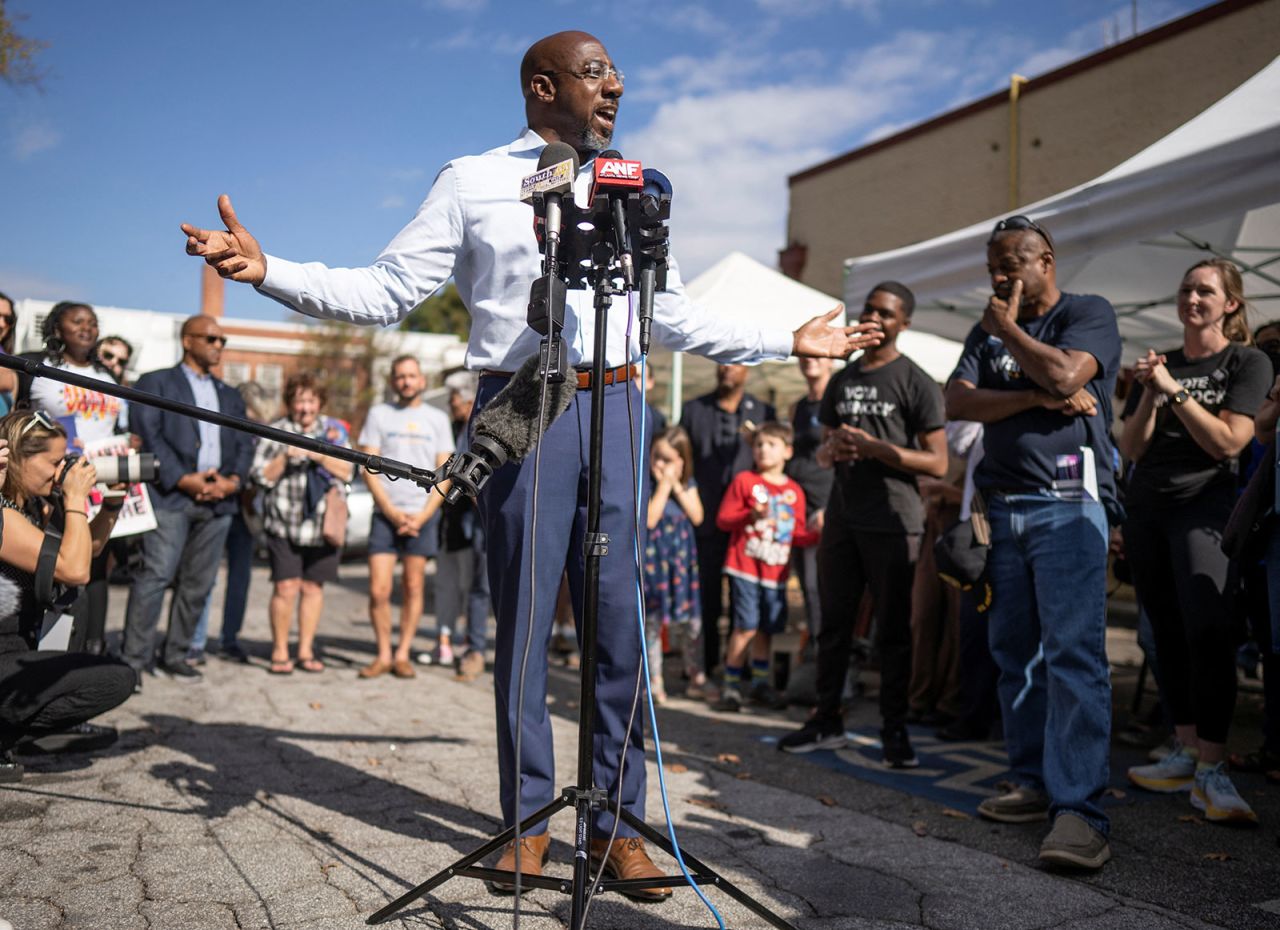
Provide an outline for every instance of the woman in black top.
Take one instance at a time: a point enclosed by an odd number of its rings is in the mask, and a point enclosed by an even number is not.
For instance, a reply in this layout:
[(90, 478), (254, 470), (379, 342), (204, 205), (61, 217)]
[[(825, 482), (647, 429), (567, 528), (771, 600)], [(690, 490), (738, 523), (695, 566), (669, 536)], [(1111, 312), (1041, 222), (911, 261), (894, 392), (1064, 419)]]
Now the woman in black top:
[(1240, 272), (1230, 261), (1215, 259), (1198, 263), (1186, 272), (1177, 296), (1177, 311), (1184, 330), (1183, 346), (1161, 355), (1151, 350), (1136, 363), (1137, 389), (1126, 403), (1120, 449), (1132, 466), (1126, 498), (1125, 550), (1132, 568), (1135, 588), (1152, 621), (1160, 667), (1160, 689), (1175, 723), (1175, 749), (1160, 762), (1128, 769), (1129, 779), (1141, 787), (1164, 792), (1191, 791), (1191, 803), (1211, 821), (1256, 822), (1256, 815), (1236, 791), (1224, 769), (1225, 745), (1237, 695), (1232, 615), (1226, 589), (1230, 561), (1220, 548), (1221, 534), (1234, 503), (1237, 457), (1253, 436), (1253, 418), (1271, 383), (1271, 362), (1251, 346)]
[[(107, 501), (91, 523), (87, 516), (88, 495), (97, 478), (89, 459), (65, 460), (67, 438), (62, 426), (38, 411), (11, 414), (0, 421), (0, 587), (8, 602), (0, 616), (0, 782), (20, 780), (24, 769), (12, 760), (9, 750), (23, 737), (43, 735), (77, 725), (121, 703), (132, 691), (136, 681), (132, 669), (115, 659), (60, 651), (36, 651), (45, 606), (37, 601), (35, 579), (46, 534), (43, 526), (49, 510), (46, 499), (59, 483), (65, 508), (62, 533), (52, 568), (53, 580), (62, 585), (80, 585), (89, 580), (92, 555), (105, 545), (121, 505)], [(95, 728), (91, 736), (114, 736), (114, 731)]]

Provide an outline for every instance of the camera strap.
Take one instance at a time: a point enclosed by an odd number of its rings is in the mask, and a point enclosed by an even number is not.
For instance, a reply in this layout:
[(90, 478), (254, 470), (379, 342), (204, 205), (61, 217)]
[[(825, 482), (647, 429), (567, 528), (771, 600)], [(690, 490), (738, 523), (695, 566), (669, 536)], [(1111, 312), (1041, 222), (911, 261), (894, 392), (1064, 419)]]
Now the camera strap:
[(63, 529), (65, 517), (59, 496), (51, 499), (51, 510), (44, 527), (44, 535), (37, 561), (34, 577), (34, 593), (38, 603), (47, 607), (52, 605), (61, 592), (55, 592), (54, 579), (57, 558), (63, 536)]

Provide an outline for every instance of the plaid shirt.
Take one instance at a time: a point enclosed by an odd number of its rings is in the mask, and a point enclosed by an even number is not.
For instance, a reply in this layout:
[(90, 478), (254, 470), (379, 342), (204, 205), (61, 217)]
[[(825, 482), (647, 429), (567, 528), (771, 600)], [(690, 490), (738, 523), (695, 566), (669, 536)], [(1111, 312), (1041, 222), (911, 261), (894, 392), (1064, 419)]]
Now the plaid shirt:
[[(283, 443), (262, 439), (257, 446), (250, 474), (251, 479), (265, 490), (263, 527), (266, 533), (301, 547), (325, 546), (322, 529), (327, 500), (322, 499), (310, 517), (305, 514), (308, 469), (317, 466), (309, 459), (298, 460), (288, 459), (283, 474), (272, 484), (263, 475), (264, 467), (288, 448)], [(273, 427), (319, 440), (327, 440), (338, 446), (350, 448), (349, 438), (339, 423), (321, 416), (309, 432), (286, 417), (269, 424)], [(339, 432), (336, 440), (328, 435), (332, 428)], [(345, 495), (346, 484), (339, 483)]]

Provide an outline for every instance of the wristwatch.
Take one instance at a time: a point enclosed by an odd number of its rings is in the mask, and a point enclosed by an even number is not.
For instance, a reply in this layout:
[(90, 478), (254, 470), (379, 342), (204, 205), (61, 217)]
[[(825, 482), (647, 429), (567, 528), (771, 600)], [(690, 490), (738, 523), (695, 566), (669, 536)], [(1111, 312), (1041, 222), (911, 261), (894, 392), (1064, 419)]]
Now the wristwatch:
[(1170, 396), (1170, 402), (1176, 406), (1180, 406), (1186, 402), (1190, 397), (1189, 392), (1185, 389), (1181, 389)]

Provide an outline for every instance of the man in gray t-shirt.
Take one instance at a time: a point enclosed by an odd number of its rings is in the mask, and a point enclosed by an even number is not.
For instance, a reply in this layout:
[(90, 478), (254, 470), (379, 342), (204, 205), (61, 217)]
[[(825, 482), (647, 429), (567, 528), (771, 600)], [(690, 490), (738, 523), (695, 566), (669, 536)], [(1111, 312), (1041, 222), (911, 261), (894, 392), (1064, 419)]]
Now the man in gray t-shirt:
[[(443, 500), (442, 493), (430, 493), (406, 480), (391, 481), (382, 476), (366, 473), (366, 480), (375, 503), (369, 539), (369, 609), (377, 646), (376, 659), (358, 673), (364, 678), (377, 677), (389, 671), (401, 678), (414, 678), (415, 672), (409, 656), (422, 608), (426, 560), (436, 554), (438, 532), (435, 517)], [(421, 401), (426, 382), (416, 357), (405, 355), (393, 360), (389, 383), (397, 401), (372, 406), (358, 440), (361, 451), (423, 467), (440, 468), (455, 448), (449, 420), (445, 413)], [(390, 601), (395, 565), (402, 558), (404, 563), (400, 639), (393, 656), (391, 645), (391, 614)]]

